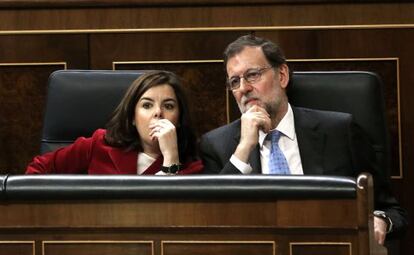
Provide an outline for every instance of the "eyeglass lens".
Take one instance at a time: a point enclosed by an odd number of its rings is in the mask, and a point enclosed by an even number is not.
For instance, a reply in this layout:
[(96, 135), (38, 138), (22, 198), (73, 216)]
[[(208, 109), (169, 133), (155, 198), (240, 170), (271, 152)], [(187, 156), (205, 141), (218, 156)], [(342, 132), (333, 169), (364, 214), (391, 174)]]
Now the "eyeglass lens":
[(250, 69), (245, 72), (242, 76), (234, 77), (230, 78), (228, 81), (228, 87), (233, 90), (238, 88), (240, 86), (241, 78), (245, 79), (245, 81), (249, 83), (253, 83), (257, 81), (261, 76), (264, 71), (270, 68), (271, 67), (265, 67), (267, 68), (254, 69)]

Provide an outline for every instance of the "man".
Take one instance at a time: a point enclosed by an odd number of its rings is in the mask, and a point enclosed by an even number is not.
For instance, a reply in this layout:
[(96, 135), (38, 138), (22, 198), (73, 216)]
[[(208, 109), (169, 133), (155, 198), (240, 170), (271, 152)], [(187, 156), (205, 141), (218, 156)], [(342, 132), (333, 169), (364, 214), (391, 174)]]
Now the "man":
[(387, 183), (376, 171), (374, 151), (365, 137), (353, 121), (351, 114), (313, 110), (293, 107), (289, 104), (286, 92), (289, 81), (289, 70), (284, 56), (279, 47), (270, 41), (251, 35), (247, 35), (239, 38), (228, 46), (224, 53), (224, 63), (227, 74), (227, 86), (232, 92), (242, 114), (241, 118), (227, 125), (209, 132), (201, 138), (200, 148), (206, 174), (249, 174), (253, 173), (272, 174), (292, 174), (356, 176), (364, 170), (370, 170), (374, 178), (376, 194), (374, 224), (375, 238), (382, 245), (387, 234), (395, 235), (404, 231), (407, 225), (405, 212), (390, 193)]

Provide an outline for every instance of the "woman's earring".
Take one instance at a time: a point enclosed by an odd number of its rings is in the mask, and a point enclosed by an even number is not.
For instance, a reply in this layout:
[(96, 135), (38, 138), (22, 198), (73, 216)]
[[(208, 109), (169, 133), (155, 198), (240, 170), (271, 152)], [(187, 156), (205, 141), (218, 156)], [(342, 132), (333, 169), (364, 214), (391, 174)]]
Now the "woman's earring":
[(132, 125), (135, 126), (136, 125), (135, 121), (136, 120), (132, 121)]

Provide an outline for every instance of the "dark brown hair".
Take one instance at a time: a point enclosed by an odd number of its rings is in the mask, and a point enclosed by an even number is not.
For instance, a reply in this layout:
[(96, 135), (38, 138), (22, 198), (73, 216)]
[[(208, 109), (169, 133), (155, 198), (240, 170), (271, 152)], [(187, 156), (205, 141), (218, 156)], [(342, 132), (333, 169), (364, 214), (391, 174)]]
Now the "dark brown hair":
[[(196, 140), (195, 135), (191, 126), (190, 115), (186, 98), (181, 81), (174, 73), (166, 71), (149, 71), (142, 75), (134, 81), (128, 89), (122, 100), (113, 113), (113, 114), (106, 126), (107, 131), (105, 138), (107, 144), (116, 147), (123, 147), (128, 150), (133, 150), (142, 151), (141, 140), (136, 128), (133, 124), (136, 104), (144, 93), (151, 88), (160, 85), (166, 84), (170, 85), (173, 89), (177, 98), (179, 107), (179, 122), (176, 128), (180, 161), (183, 163), (196, 157)], [(140, 123), (135, 123), (135, 125), (140, 125)]]

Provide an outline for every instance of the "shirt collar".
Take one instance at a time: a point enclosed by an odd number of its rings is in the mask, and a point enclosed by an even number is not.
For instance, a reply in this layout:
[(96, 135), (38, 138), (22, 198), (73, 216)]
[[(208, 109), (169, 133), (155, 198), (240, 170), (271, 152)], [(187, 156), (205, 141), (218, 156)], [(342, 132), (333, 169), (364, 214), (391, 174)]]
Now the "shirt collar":
[[(280, 132), (291, 140), (294, 140), (296, 136), (295, 133), (294, 118), (293, 111), (289, 103), (288, 105), (288, 110), (287, 112), (280, 122), (276, 128), (276, 130), (280, 131)], [(259, 144), (261, 149), (262, 147), (264, 142), (267, 135), (267, 133), (265, 133), (261, 130), (259, 130)]]

